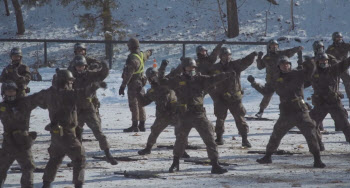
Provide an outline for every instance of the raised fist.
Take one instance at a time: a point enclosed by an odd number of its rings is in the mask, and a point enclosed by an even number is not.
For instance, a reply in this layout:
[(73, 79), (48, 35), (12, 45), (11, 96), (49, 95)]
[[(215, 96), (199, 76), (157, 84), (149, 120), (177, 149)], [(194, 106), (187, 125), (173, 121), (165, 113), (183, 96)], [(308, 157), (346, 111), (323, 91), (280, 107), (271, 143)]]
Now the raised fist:
[(247, 79), (250, 83), (254, 83), (255, 82), (255, 78), (251, 75), (250, 74), (247, 78)]

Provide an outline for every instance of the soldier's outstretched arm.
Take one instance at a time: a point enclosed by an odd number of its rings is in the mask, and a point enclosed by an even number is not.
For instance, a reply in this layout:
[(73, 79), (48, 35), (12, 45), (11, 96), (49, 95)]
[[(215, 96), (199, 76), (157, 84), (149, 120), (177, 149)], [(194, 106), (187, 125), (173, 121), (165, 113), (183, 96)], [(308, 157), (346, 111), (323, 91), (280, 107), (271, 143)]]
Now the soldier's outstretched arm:
[(145, 92), (142, 92), (138, 93), (138, 98), (139, 102), (141, 105), (142, 106), (146, 106), (152, 103), (153, 102), (152, 97), (155, 91), (154, 92), (154, 88), (153, 90), (152, 88), (148, 90), (146, 94), (143, 93)]
[(250, 85), (260, 93), (262, 94), (266, 94), (270, 93), (274, 91), (273, 83), (271, 82), (272, 83), (267, 83), (264, 85), (258, 84), (260, 83), (255, 82), (255, 78), (251, 75), (250, 74), (247, 78), (247, 80), (252, 84)]
[(169, 61), (167, 60), (162, 60), (162, 62), (160, 68), (158, 70), (158, 77), (161, 78), (165, 77), (165, 74), (166, 68), (169, 63)]
[(311, 81), (312, 77), (314, 74), (316, 70), (316, 67), (314, 58), (310, 58), (306, 57), (306, 61), (303, 64), (303, 69), (299, 71), (304, 75), (302, 75), (300, 76), (304, 77), (304, 81), (306, 82)]
[(210, 59), (210, 63), (213, 64), (216, 62), (218, 55), (219, 57), (220, 50), (222, 46), (226, 41), (224, 38), (219, 44), (216, 44), (218, 45), (214, 48), (209, 57)]
[(293, 47), (295, 48), (288, 49), (281, 51), (281, 55), (284, 55), (288, 57), (289, 58), (293, 56), (299, 51), (303, 50), (304, 48), (301, 46), (297, 46), (299, 47)]
[(263, 56), (263, 52), (259, 52), (258, 54), (257, 63), (257, 68), (260, 70), (264, 69), (266, 67), (265, 63), (265, 59), (263, 59), (267, 56), (265, 55), (266, 56), (262, 57)]
[(255, 51), (251, 53), (245, 57), (241, 59), (233, 61), (230, 62), (230, 65), (233, 66), (234, 70), (238, 72), (241, 72), (248, 68), (254, 61), (255, 59), (255, 57), (259, 54)]
[(210, 76), (205, 75), (201, 75), (199, 80), (200, 80), (201, 83), (199, 84), (202, 84), (204, 90), (206, 90), (225, 80), (230, 78), (233, 79), (235, 78), (236, 72), (232, 71), (233, 72), (225, 72), (217, 74)]
[(36, 108), (37, 107), (44, 108), (42, 109), (46, 109), (48, 108), (47, 103), (47, 98), (50, 94), (48, 89), (46, 89), (25, 97), (24, 99), (25, 105), (28, 110), (32, 110)]
[(101, 64), (101, 69), (98, 71), (97, 72), (93, 71), (88, 71), (88, 77), (90, 82), (96, 82), (103, 81), (109, 74), (109, 69), (107, 64), (104, 60)]
[(345, 60), (341, 61), (341, 62), (336, 64), (331, 67), (331, 71), (336, 75), (339, 75), (345, 72), (350, 66), (350, 58), (346, 58)]

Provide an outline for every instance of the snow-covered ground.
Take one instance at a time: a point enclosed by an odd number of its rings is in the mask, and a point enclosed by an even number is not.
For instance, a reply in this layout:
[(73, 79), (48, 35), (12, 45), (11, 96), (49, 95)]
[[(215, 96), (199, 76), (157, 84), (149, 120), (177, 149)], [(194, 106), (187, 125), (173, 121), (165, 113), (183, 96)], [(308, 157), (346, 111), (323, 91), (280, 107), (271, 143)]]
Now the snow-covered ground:
[[(269, 138), (275, 121), (248, 121), (250, 128), (249, 138), (253, 146), (251, 149), (241, 149), (241, 138), (238, 134), (233, 118), (230, 114), (226, 122), (225, 145), (219, 147), (220, 161), (236, 164), (228, 166), (229, 172), (223, 175), (210, 175), (210, 166), (188, 163), (181, 160), (180, 172), (172, 174), (166, 173), (172, 162), (172, 151), (155, 147), (150, 156), (138, 156), (137, 151), (145, 146), (155, 114), (154, 103), (146, 108), (148, 118), (146, 123), (147, 133), (123, 133), (122, 129), (129, 127), (131, 122), (131, 115), (128, 108), (127, 97), (119, 97), (118, 92), (121, 81), (121, 68), (125, 61), (127, 52), (125, 45), (119, 45), (114, 58), (114, 68), (107, 79), (109, 89), (97, 91), (102, 104), (101, 109), (103, 131), (107, 136), (112, 147), (112, 151), (115, 156), (130, 156), (134, 158), (147, 159), (133, 162), (121, 162), (116, 166), (112, 166), (105, 162), (93, 159), (92, 156), (103, 156), (89, 128), (85, 129), (84, 138), (94, 140), (83, 143), (87, 152), (86, 187), (213, 187), (350, 187), (349, 147), (342, 133), (323, 135), (326, 151), (322, 153), (323, 162), (328, 166), (324, 169), (312, 169), (313, 159), (309, 152), (304, 137), (299, 134), (287, 134), (282, 142), (280, 148), (288, 151), (302, 153), (301, 155), (283, 156), (273, 156), (273, 165), (259, 165), (254, 161), (263, 155), (246, 153), (250, 150), (264, 150)], [(285, 48), (302, 45), (306, 48), (305, 54), (311, 54), (311, 45), (314, 40), (323, 39), (327, 46), (331, 43), (331, 34), (335, 31), (342, 31), (347, 42), (350, 38), (350, 26), (346, 19), (350, 16), (349, 10), (350, 4), (347, 0), (296, 0), (294, 10), (296, 31), (289, 31), (290, 23), (290, 0), (279, 0), (280, 6), (271, 6), (264, 0), (238, 0), (241, 34), (234, 41), (266, 41), (271, 38), (286, 37), (290, 40), (282, 41), (280, 47)], [(209, 0), (192, 1), (182, 0), (142, 0), (122, 0), (113, 14), (126, 24), (125, 30), (129, 36), (137, 36), (142, 40), (220, 40), (224, 38), (222, 24), (219, 17), (217, 1)], [(78, 20), (74, 15), (85, 13), (88, 11), (76, 4), (69, 4), (66, 8), (56, 4), (54, 0), (46, 6), (29, 8), (23, 5), (23, 12), (27, 28), (27, 34), (20, 37), (15, 35), (14, 12), (9, 18), (1, 14), (0, 25), (0, 38), (83, 39), (79, 36), (77, 24)], [(39, 135), (33, 149), (36, 166), (43, 169), (48, 159), (49, 134), (43, 129), (48, 122), (48, 111), (36, 109), (32, 112), (31, 129), (37, 131)], [(243, 102), (250, 117), (258, 111), (258, 105), (262, 96), (252, 89), (246, 80), (247, 76), (251, 74), (257, 77), (258, 82), (264, 82), (265, 71), (258, 71), (255, 63), (242, 73), (242, 84), (245, 91)], [(21, 46), (24, 52), (24, 62), (31, 64), (38, 60), (35, 54), (39, 53), (39, 60), (43, 60), (42, 44), (16, 43), (0, 43), (0, 65), (4, 66), (9, 62), (8, 53), (13, 46)], [(159, 62), (163, 59), (169, 59), (174, 67), (182, 53), (182, 45), (142, 45), (142, 49), (155, 48), (154, 57)], [(49, 44), (49, 61), (66, 62), (73, 58), (72, 48), (73, 44)], [(72, 169), (65, 166), (70, 160), (66, 157), (55, 181), (54, 187), (71, 187)], [(254, 50), (265, 52), (265, 46), (230, 46), (235, 59), (247, 55)], [(151, 172), (159, 174), (160, 178), (146, 179), (130, 179), (113, 173), (126, 171), (131, 172)], [(175, 139), (173, 127), (169, 127), (159, 136), (158, 145), (172, 145)], [(279, 100), (275, 94), (264, 116), (276, 120), (279, 114), (278, 106)], [(20, 174), (9, 172), (5, 187), (19, 187)], [(88, 53), (102, 59), (104, 49), (102, 45), (89, 45)], [(29, 86), (34, 93), (50, 86), (50, 81), (45, 82), (31, 82)], [(209, 119), (215, 123), (212, 100), (206, 96), (205, 105)], [(190, 145), (205, 146), (194, 129), (189, 136)], [(207, 158), (206, 150), (187, 150), (192, 158)], [(39, 69), (45, 80), (50, 80), (55, 69)], [(328, 115), (324, 123), (326, 130), (334, 132), (334, 123)], [(41, 187), (42, 173), (35, 173), (35, 187)], [(188, 45), (186, 53), (193, 58), (196, 45)], [(269, 8), (267, 37), (265, 37), (265, 13)], [(96, 32), (87, 39), (103, 39), (103, 34)], [(307, 88), (305, 97), (309, 97), (313, 91)], [(224, 13), (226, 9), (224, 1), (220, 0)], [(4, 14), (4, 8), (0, 5), (0, 13)], [(301, 39), (301, 43), (294, 41), (295, 37)], [(150, 66), (153, 61), (147, 61), (146, 67)], [(210, 51), (215, 45), (207, 45)], [(348, 106), (347, 96), (343, 103)], [(340, 89), (344, 91), (342, 84)]]

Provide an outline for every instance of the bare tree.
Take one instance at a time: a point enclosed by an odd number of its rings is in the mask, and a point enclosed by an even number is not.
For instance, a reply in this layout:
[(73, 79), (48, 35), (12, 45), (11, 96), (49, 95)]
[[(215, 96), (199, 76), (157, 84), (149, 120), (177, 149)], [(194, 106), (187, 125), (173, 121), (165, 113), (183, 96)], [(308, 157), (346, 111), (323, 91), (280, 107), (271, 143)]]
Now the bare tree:
[(4, 3), (6, 12), (6, 16), (10, 16), (9, 8), (8, 5), (8, 1), (6, 0), (4, 0)]
[(22, 35), (24, 34), (25, 30), (25, 29), (22, 13), (21, 6), (18, 0), (12, 0), (12, 3), (15, 11), (17, 26), (17, 34)]
[(227, 15), (228, 27), (228, 31), (227, 35), (229, 38), (233, 38), (239, 35), (239, 30), (238, 13), (236, 0), (227, 0)]

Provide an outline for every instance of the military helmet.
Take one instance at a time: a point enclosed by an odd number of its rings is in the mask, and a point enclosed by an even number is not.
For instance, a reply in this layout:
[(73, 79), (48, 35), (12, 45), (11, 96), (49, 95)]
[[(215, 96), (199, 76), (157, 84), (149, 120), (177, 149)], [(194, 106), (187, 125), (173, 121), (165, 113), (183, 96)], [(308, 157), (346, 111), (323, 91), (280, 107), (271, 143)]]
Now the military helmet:
[(230, 49), (226, 47), (222, 47), (220, 50), (220, 56), (226, 54), (232, 55), (230, 54), (232, 54)]
[(324, 48), (324, 45), (322, 41), (315, 41), (312, 46), (313, 46), (313, 51), (316, 52), (317, 52), (317, 49), (322, 48), (320, 47)]
[(72, 80), (76, 80), (75, 79), (73, 75), (70, 71), (65, 69), (63, 70), (60, 69), (56, 71), (56, 75), (57, 75), (56, 77), (57, 81), (67, 82)]
[(286, 56), (281, 56), (278, 61), (278, 66), (283, 63), (288, 62), (290, 64), (292, 63), (290, 62), (288, 57)]
[(274, 39), (270, 39), (272, 40), (269, 40), (266, 47), (267, 47), (267, 51), (271, 50), (270, 49), (270, 45), (274, 44), (279, 45), (278, 41)]
[(18, 88), (16, 83), (12, 81), (8, 81), (8, 82), (3, 83), (1, 87), (1, 95), (4, 95), (6, 90), (16, 90), (17, 92)]
[(329, 58), (327, 54), (325, 53), (319, 53), (318, 55), (317, 53), (315, 60), (316, 58), (316, 62), (320, 60), (328, 60)]
[(129, 49), (132, 49), (139, 48), (139, 40), (135, 38), (130, 38), (127, 44)]
[(76, 55), (73, 60), (73, 65), (76, 66), (88, 66), (87, 62), (85, 57), (81, 55)]
[(11, 49), (10, 56), (11, 57), (15, 55), (18, 55), (22, 57), (22, 51), (19, 47), (15, 47)]
[(334, 32), (332, 35), (332, 40), (335, 41), (337, 37), (338, 38), (343, 38), (342, 34), (339, 32)]
[(198, 54), (202, 51), (208, 51), (205, 47), (200, 45), (201, 46), (197, 46), (196, 49), (196, 53)]
[(186, 58), (183, 58), (181, 65), (184, 69), (187, 67), (197, 67), (196, 61), (192, 58), (188, 57), (184, 57)]
[(84, 43), (76, 43), (74, 46), (74, 51), (78, 51), (76, 50), (80, 49), (86, 50), (86, 47)]
[(159, 71), (155, 68), (151, 67), (147, 69), (146, 72), (146, 77), (149, 79), (155, 76), (157, 76), (158, 72)]

